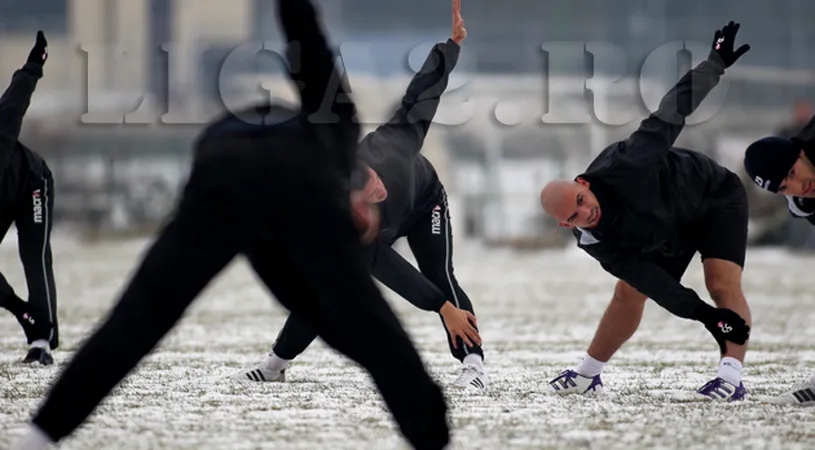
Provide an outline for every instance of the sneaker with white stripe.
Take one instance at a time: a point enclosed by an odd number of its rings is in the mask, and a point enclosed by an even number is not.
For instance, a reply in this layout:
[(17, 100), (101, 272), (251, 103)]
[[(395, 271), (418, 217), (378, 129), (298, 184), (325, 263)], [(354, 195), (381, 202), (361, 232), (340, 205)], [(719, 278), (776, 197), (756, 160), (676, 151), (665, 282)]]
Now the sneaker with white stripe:
[(807, 406), (811, 406), (815, 405), (815, 388), (811, 381), (798, 384), (788, 391), (769, 400), (770, 403), (792, 405)]

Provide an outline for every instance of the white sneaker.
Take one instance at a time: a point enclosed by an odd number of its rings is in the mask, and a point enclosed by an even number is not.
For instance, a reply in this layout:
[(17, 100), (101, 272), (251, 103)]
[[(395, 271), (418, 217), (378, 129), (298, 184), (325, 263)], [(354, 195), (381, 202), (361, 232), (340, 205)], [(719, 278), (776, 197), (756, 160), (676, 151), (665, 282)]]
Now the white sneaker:
[(806, 406), (811, 406), (815, 405), (815, 387), (810, 381), (798, 384), (788, 391), (784, 393), (774, 397), (768, 401), (775, 404), (780, 404)]
[(472, 387), (478, 390), (486, 390), (489, 380), (486, 371), (472, 364), (463, 364), (461, 370), (460, 374), (453, 384), (456, 387), (463, 388)]
[(237, 381), (268, 382), (285, 382), (285, 373), (286, 369), (276, 370), (271, 369), (264, 363), (257, 366), (242, 371), (229, 377), (231, 379)]

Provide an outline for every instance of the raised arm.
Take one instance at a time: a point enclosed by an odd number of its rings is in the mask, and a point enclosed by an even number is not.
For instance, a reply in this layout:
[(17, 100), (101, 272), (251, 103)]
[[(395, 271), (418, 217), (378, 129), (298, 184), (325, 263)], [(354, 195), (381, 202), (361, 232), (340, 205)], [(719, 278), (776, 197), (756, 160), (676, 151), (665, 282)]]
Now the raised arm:
[(328, 148), (342, 148), (345, 168), (349, 174), (359, 135), (359, 126), (354, 119), (356, 111), (355, 106), (349, 95), (350, 90), (347, 81), (337, 68), (334, 54), (329, 47), (318, 20), (318, 14), (310, 0), (278, 0), (278, 15), (288, 43), (287, 54), (289, 65), (289, 74), (299, 90), (303, 112), (311, 123), (319, 126), (314, 129), (320, 129), (318, 137)]
[(711, 51), (707, 59), (683, 76), (679, 81), (661, 100), (658, 110), (641, 122), (640, 126), (622, 145), (620, 155), (627, 163), (637, 167), (648, 167), (660, 162), (675, 142), (684, 126), (686, 117), (693, 113), (712, 89), (718, 84), (720, 77), (738, 58), (749, 50), (749, 45), (744, 45), (737, 50), (733, 50), (734, 40), (740, 25), (731, 21), (727, 26), (715, 33)]
[(468, 36), (460, 10), (460, 0), (453, 0), (453, 28), (451, 36), (446, 42), (436, 44), (431, 50), (421, 69), (413, 77), (401, 101), (398, 109), (386, 124), (379, 126), (376, 130), (365, 137), (366, 145), (376, 152), (392, 153), (397, 152), (407, 157), (411, 157), (420, 152), (441, 100), (440, 98), (448, 86), (449, 77), (457, 63), (460, 52), (460, 45)]
[(14, 73), (10, 84), (0, 98), (0, 140), (6, 145), (13, 144), (18, 139), (24, 117), (30, 104), (30, 101), (38, 81), (43, 75), (43, 66), (47, 57), (47, 43), (43, 31), (38, 31), (36, 42), (25, 65)]

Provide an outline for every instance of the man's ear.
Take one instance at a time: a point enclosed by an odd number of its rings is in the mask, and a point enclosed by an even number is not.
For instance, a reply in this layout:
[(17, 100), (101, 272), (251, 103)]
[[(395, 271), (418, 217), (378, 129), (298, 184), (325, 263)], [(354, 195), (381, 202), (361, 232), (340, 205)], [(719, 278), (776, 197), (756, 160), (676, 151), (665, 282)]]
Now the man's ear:
[(584, 179), (579, 177), (576, 180), (577, 183), (582, 185), (588, 188), (590, 187), (590, 183)]
[(575, 228), (574, 225), (566, 222), (560, 222), (557, 224), (561, 227), (571, 229)]

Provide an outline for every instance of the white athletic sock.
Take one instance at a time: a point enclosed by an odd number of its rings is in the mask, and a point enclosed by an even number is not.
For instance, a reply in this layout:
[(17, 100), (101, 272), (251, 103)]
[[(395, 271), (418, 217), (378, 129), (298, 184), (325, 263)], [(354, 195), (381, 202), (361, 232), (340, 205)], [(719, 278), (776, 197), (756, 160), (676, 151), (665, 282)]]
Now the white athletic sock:
[(12, 450), (44, 450), (50, 446), (53, 443), (49, 437), (38, 427), (32, 424), (29, 424), (28, 431), (26, 434)]
[(485, 369), (482, 356), (478, 354), (469, 354), (463, 359), (462, 364), (466, 365), (470, 365), (475, 367), (483, 372)]
[(815, 386), (815, 374), (813, 374), (810, 380), (811, 383), (814, 388)]
[(283, 359), (278, 356), (273, 352), (270, 352), (269, 357), (266, 362), (266, 366), (269, 370), (274, 371), (280, 371), (286, 368), (290, 360)]
[(592, 377), (600, 375), (606, 363), (591, 357), (587, 352), (575, 369), (575, 372), (585, 377)]
[(718, 377), (738, 387), (741, 382), (743, 366), (741, 362), (734, 358), (730, 357), (724, 357), (721, 361), (718, 370)]
[(31, 348), (39, 348), (47, 350), (49, 350), (50, 346), (49, 342), (47, 340), (39, 339), (41, 340), (36, 340), (31, 344)]

